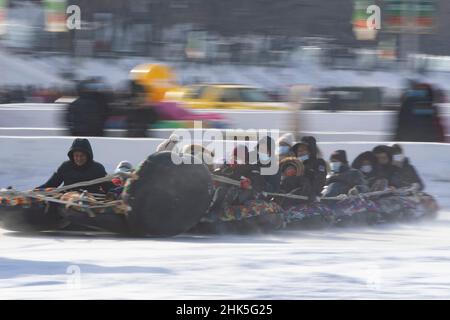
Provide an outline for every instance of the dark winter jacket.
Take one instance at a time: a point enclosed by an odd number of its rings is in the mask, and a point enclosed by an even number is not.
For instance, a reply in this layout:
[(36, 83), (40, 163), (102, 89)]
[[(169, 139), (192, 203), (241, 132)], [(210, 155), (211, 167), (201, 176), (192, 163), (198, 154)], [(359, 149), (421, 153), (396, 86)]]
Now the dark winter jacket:
[(326, 181), (326, 187), (323, 193), (324, 197), (332, 197), (336, 196), (340, 194), (348, 194), (349, 190), (356, 186), (367, 187), (367, 183), (364, 178), (363, 174), (358, 170), (349, 168), (348, 165), (342, 165), (339, 172), (331, 174)]
[[(74, 140), (72, 145), (68, 153), (69, 161), (63, 162), (54, 174), (50, 178), (47, 182), (40, 186), (39, 188), (59, 187), (61, 184), (65, 185), (69, 185), (80, 182), (87, 181), (103, 177), (105, 177), (107, 174), (103, 165), (93, 160), (93, 154), (91, 146), (88, 140), (79, 138)], [(103, 184), (84, 187), (81, 187), (80, 190), (86, 190), (93, 193), (104, 193), (114, 186), (110, 183), (103, 183)], [(82, 166), (77, 166), (73, 160), (73, 153), (76, 151), (82, 151), (88, 155), (88, 160), (86, 164)]]
[(304, 176), (283, 176), (281, 178), (280, 191), (283, 193), (290, 193), (298, 195), (307, 196), (315, 195), (313, 191), (312, 186), (310, 180)]
[[(374, 183), (375, 183), (378, 178), (378, 168), (376, 156), (370, 151), (367, 151), (360, 154), (356, 157), (352, 163), (351, 167), (360, 171), (363, 175), (370, 189)], [(361, 171), (362, 163), (365, 159), (369, 161), (371, 166), (372, 166), (372, 171), (368, 173), (365, 173)]]
[(378, 153), (385, 153), (388, 157), (389, 160), (387, 164), (382, 165), (377, 162), (377, 176), (376, 174), (377, 179), (385, 179), (387, 180), (389, 185), (391, 185), (391, 179), (392, 177), (398, 169), (398, 167), (397, 167), (392, 164), (393, 158), (393, 148), (386, 145), (379, 145), (374, 148), (373, 151), (375, 154)]
[(397, 126), (395, 134), (395, 141), (413, 141), (436, 142), (444, 142), (445, 138), (437, 107), (430, 101), (422, 101), (414, 97), (407, 97), (403, 102), (400, 109), (397, 120)]
[(326, 162), (322, 159), (318, 157), (318, 150), (315, 137), (310, 136), (306, 136), (301, 139), (302, 142), (307, 143), (310, 154), (310, 158), (302, 163), (305, 167), (304, 176), (309, 179), (312, 187), (312, 193), (316, 196), (320, 196), (323, 188), (326, 182), (327, 170)]
[[(281, 173), (279, 169), (275, 174), (271, 175), (265, 175), (261, 174), (261, 169), (266, 168), (270, 166), (270, 164), (261, 164), (258, 157), (258, 162), (252, 167), (250, 179), (254, 181), (254, 185), (257, 191), (262, 191), (279, 193), (280, 189)], [(276, 158), (272, 161), (279, 161)]]
[(104, 94), (97, 92), (81, 92), (79, 98), (70, 104), (67, 111), (67, 118), (66, 118), (71, 134), (75, 136), (102, 136), (104, 131), (104, 126), (108, 113), (108, 98)]
[(390, 185), (391, 185), (397, 188), (410, 187), (413, 183), (417, 183), (419, 186), (419, 190), (423, 190), (425, 186), (418, 174), (415, 168), (409, 163), (409, 159), (407, 157), (404, 162), (402, 167), (396, 167), (396, 169), (391, 177), (390, 181)]

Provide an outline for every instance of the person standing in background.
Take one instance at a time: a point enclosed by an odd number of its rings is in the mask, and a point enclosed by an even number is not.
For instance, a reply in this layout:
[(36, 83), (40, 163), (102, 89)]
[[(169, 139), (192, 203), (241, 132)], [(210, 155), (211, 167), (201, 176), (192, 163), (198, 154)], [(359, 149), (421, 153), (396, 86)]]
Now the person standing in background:
[(433, 88), (429, 84), (421, 83), (412, 83), (412, 87), (405, 92), (401, 106), (397, 118), (397, 124), (394, 141), (438, 142), (445, 142), (445, 134), (438, 108), (435, 104), (435, 96)]

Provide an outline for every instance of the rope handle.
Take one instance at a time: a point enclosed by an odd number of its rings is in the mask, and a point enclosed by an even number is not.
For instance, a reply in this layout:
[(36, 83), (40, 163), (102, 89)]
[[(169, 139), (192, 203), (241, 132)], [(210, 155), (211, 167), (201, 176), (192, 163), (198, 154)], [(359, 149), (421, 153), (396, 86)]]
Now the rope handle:
[[(405, 194), (414, 193), (418, 191), (417, 185), (412, 187), (393, 190), (390, 189), (381, 191), (377, 191), (348, 196), (349, 195), (342, 194), (338, 196), (332, 197), (318, 197), (318, 201), (325, 200), (342, 200), (356, 198), (367, 198), (376, 197), (384, 195), (395, 194), (401, 195)], [(281, 197), (300, 200), (308, 200), (309, 197), (299, 195), (267, 192), (263, 191), (262, 193), (264, 196), (268, 196)], [(216, 175), (212, 175), (212, 179), (215, 181), (224, 183), (236, 186), (240, 186), (240, 182), (236, 180), (226, 177)]]
[[(135, 176), (133, 173), (118, 172), (118, 173), (108, 175), (104, 177), (84, 182), (81, 182), (65, 186), (48, 191), (17, 191), (12, 189), (4, 190), (0, 190), (0, 195), (7, 195), (12, 196), (17, 195), (39, 199), (45, 201), (70, 205), (77, 206), (81, 208), (88, 208), (93, 206), (85, 205), (70, 201), (65, 201), (54, 198), (50, 196), (72, 189), (111, 181), (114, 178), (118, 177), (127, 178), (131, 178)], [(417, 185), (411, 187), (402, 189), (377, 191), (350, 196), (345, 195), (341, 195), (334, 197), (318, 197), (318, 201), (323, 200), (343, 200), (351, 198), (368, 198), (391, 194), (405, 194), (414, 193), (418, 191)], [(300, 200), (308, 200), (308, 197), (299, 195), (267, 192), (263, 191), (262, 194), (265, 196), (281, 197)], [(238, 181), (224, 176), (212, 175), (212, 180), (219, 182), (235, 186), (240, 186), (240, 182)], [(94, 207), (110, 207), (116, 204), (112, 202), (110, 203), (103, 203), (99, 206)]]

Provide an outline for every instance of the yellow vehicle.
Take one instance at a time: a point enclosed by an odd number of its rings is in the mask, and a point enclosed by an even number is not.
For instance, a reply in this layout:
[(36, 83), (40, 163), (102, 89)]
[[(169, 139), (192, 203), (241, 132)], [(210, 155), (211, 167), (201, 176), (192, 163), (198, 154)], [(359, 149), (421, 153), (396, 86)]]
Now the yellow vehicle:
[(200, 84), (191, 86), (185, 87), (183, 91), (171, 92), (167, 92), (164, 100), (175, 100), (183, 103), (186, 107), (196, 109), (237, 109), (270, 110), (288, 110), (289, 106), (285, 103), (273, 101), (269, 95), (263, 90), (257, 87), (243, 85), (227, 84)]
[(179, 87), (175, 79), (175, 75), (169, 66), (162, 64), (143, 64), (137, 66), (131, 70), (130, 75), (132, 79), (136, 81), (140, 84), (146, 89), (147, 93), (147, 97), (149, 101), (154, 102), (158, 102), (163, 100), (166, 92), (170, 90), (174, 90)]

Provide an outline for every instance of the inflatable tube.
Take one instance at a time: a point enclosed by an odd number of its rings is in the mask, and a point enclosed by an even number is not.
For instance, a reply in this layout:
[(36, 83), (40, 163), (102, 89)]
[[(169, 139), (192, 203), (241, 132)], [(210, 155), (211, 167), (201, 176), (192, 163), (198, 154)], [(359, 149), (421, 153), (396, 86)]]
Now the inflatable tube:
[(285, 222), (283, 209), (276, 203), (262, 200), (249, 200), (242, 204), (229, 206), (218, 212), (210, 212), (189, 232), (198, 233), (243, 233), (266, 232), (281, 229), (285, 226)]
[[(140, 166), (136, 172), (138, 178), (129, 180), (124, 191), (124, 198), (131, 209), (128, 215), (128, 222), (131, 233), (137, 235), (160, 236), (174, 236), (191, 229), (207, 212), (211, 202), (213, 187), (211, 176), (206, 166), (202, 164), (174, 164), (171, 152), (161, 152), (150, 155)], [(189, 155), (182, 155), (185, 160), (193, 161), (193, 157)], [(180, 156), (173, 154), (177, 162), (181, 160)]]
[(125, 215), (113, 213), (105, 212), (94, 215), (96, 216), (91, 216), (86, 212), (82, 212), (74, 209), (70, 209), (60, 208), (64, 216), (69, 223), (70, 221), (70, 228), (76, 228), (80, 230), (91, 230), (103, 231), (126, 235), (130, 233), (128, 226), (127, 220)]
[(203, 220), (190, 230), (189, 233), (198, 234), (238, 234), (261, 233), (267, 233), (276, 230), (283, 229), (285, 224), (283, 214), (279, 213), (280, 214), (264, 214), (262, 215), (249, 217), (241, 220), (227, 221), (229, 222), (219, 221), (212, 222)]
[(288, 229), (312, 229), (324, 228), (330, 226), (335, 222), (334, 219), (333, 213), (329, 206), (322, 203), (306, 203), (298, 205), (292, 206), (285, 208), (285, 215)]
[(65, 227), (68, 223), (58, 212), (58, 205), (51, 204), (47, 205), (44, 203), (32, 203), (29, 207), (13, 206), (8, 207), (6, 206), (1, 207), (1, 226), (5, 229), (13, 231), (28, 232), (34, 232), (50, 230), (56, 230)]
[(280, 220), (284, 221), (283, 228), (291, 230), (318, 229), (330, 227), (344, 227), (380, 224), (390, 222), (409, 222), (435, 218), (439, 209), (436, 200), (431, 196), (425, 193), (412, 196), (384, 196), (373, 200), (358, 197), (337, 201), (328, 201), (313, 203), (305, 203), (281, 208), (274, 203), (260, 200), (252, 200), (242, 205), (230, 206), (226, 208), (217, 216), (207, 216), (192, 230), (196, 233), (209, 232), (207, 233), (250, 232), (267, 231), (281, 229)]

